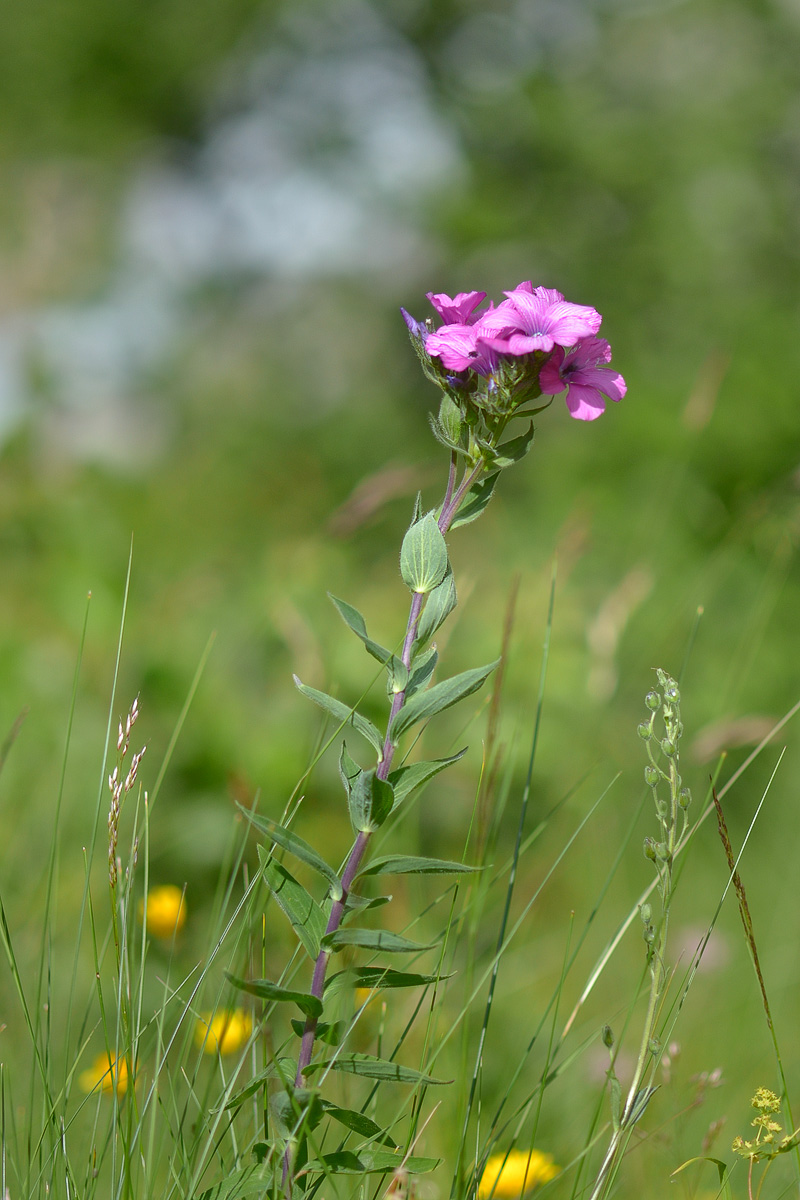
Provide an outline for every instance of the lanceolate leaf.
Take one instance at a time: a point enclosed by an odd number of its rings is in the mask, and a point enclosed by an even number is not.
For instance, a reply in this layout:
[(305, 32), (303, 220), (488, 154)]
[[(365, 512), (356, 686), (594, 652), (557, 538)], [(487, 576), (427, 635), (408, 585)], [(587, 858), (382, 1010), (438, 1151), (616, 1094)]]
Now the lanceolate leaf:
[(322, 1155), (320, 1159), (308, 1163), (305, 1169), (312, 1172), (317, 1170), (335, 1174), (345, 1174), (360, 1175), (371, 1173), (391, 1174), (399, 1169), (416, 1174), (432, 1171), (441, 1163), (441, 1159), (417, 1156), (403, 1156), (399, 1150), (395, 1151), (364, 1149), (359, 1151), (342, 1150)]
[(493, 464), (502, 469), (509, 467), (526, 455), (532, 446), (534, 435), (534, 425), (531, 421), (528, 430), (523, 434), (499, 446), (493, 456)]
[(389, 650), (369, 638), (367, 631), (365, 619), (359, 611), (344, 601), (328, 593), (331, 600), (347, 625), (360, 639), (369, 653), (383, 665), (387, 668), (393, 690), (402, 691), (407, 675), (407, 670), (402, 661)]
[(423, 986), (432, 984), (449, 977), (446, 975), (403, 972), (384, 967), (366, 966), (365, 967), (349, 968), (329, 977), (325, 986), (326, 993), (330, 990), (335, 993), (344, 987), (349, 988), (390, 989)]
[(325, 878), (330, 885), (331, 893), (336, 900), (342, 895), (341, 882), (337, 874), (308, 843), (294, 833), (267, 817), (237, 805), (250, 822), (273, 842), (289, 851)]
[(325, 935), (322, 940), (323, 947), (328, 947), (334, 950), (355, 946), (376, 951), (397, 952), (417, 952), (430, 948), (431, 944), (421, 945), (402, 936), (385, 930), (372, 930), (349, 928), (341, 929)]
[(246, 981), (226, 972), (227, 978), (236, 988), (265, 1000), (271, 1000), (279, 1002), (294, 1002), (307, 1016), (318, 1017), (322, 1014), (322, 1003), (319, 998), (310, 994), (289, 990), (265, 979)]
[(426, 686), (438, 662), (438, 653), (435, 648), (431, 648), (417, 656), (412, 665), (405, 691), (405, 697), (406, 701), (418, 691)]
[(469, 489), (456, 517), (450, 525), (450, 530), (471, 522), (478, 518), (487, 506), (492, 496), (500, 471), (496, 471)]
[(273, 1175), (272, 1165), (260, 1164), (237, 1169), (227, 1175), (225, 1179), (196, 1196), (196, 1200), (246, 1200), (271, 1194)]
[(259, 846), (258, 851), (264, 879), (279, 907), (283, 910), (312, 961), (318, 957), (320, 940), (325, 931), (326, 919), (320, 907), (298, 881), (263, 846)]
[(393, 794), (391, 785), (377, 777), (375, 770), (361, 771), (351, 785), (349, 797), (349, 810), (354, 832), (375, 832), (384, 822), (392, 810), (393, 804)]
[(499, 663), (499, 659), (486, 666), (469, 670), (434, 685), (427, 690), (412, 697), (403, 707), (392, 722), (390, 735), (394, 741), (408, 729), (420, 720), (425, 720), (451, 706), (478, 690)]
[(339, 1055), (330, 1061), (312, 1063), (306, 1073), (329, 1068), (343, 1072), (388, 1082), (431, 1085), (443, 1085), (453, 1081), (435, 1078), (394, 1062), (362, 1054)]
[(353, 1110), (341, 1108), (330, 1101), (322, 1100), (322, 1105), (325, 1111), (335, 1120), (349, 1129), (361, 1135), (378, 1141), (390, 1147), (394, 1148), (396, 1144), (386, 1131), (374, 1121), (363, 1113)]
[(434, 514), (428, 513), (408, 530), (404, 538), (401, 550), (400, 567), (402, 578), (411, 591), (417, 593), (429, 593), (443, 580), (448, 567), (448, 558), (446, 544)]
[(361, 773), (362, 769), (359, 765), (350, 755), (343, 740), (340, 753), (339, 764), (339, 772), (346, 792), (349, 797), (352, 786), (355, 781)]
[(298, 690), (332, 715), (341, 727), (352, 726), (374, 746), (378, 753), (379, 761), (382, 757), (383, 741), (381, 734), (375, 725), (366, 718), (340, 701), (323, 692), (302, 683), (297, 676), (292, 677)]
[(364, 869), (359, 872), (359, 877), (387, 874), (426, 874), (449, 875), (475, 872), (481, 868), (458, 862), (424, 857), (400, 856), (386, 856), (371, 861)]
[(419, 762), (397, 768), (389, 774), (388, 778), (393, 788), (395, 809), (414, 789), (421, 786), (431, 778), (447, 767), (460, 759), (466, 752), (466, 747), (452, 756), (440, 759)]
[(457, 598), (455, 583), (452, 571), (448, 570), (441, 583), (428, 594), (417, 628), (415, 644), (424, 646), (443, 623), (456, 606)]

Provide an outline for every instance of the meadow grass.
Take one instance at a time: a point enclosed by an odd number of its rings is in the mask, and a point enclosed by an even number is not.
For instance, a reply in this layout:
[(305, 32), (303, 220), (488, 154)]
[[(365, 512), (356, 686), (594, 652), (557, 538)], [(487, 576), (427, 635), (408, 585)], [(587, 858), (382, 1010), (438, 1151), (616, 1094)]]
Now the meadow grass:
[[(542, 929), (537, 907), (549, 887), (587, 853), (610, 796), (632, 785), (610, 777), (599, 791), (588, 779), (576, 779), (550, 811), (531, 816), (556, 590), (554, 580), (524, 777), (515, 777), (513, 757), (498, 738), (503, 675), (452, 743), (478, 739), (485, 716), (490, 720), (470, 821), (463, 831), (462, 860), (480, 869), (439, 888), (428, 878), (400, 890), (398, 932), (439, 948), (408, 953), (402, 969), (429, 980), (415, 993), (382, 988), (367, 956), (358, 992), (342, 987), (333, 1010), (339, 1035), (312, 1087), (352, 1123), (308, 1134), (308, 1156), (323, 1164), (316, 1182), (294, 1190), (327, 1195), (433, 1194), (505, 1196), (534, 1185), (561, 1195), (633, 1194), (656, 1179), (647, 1148), (680, 1113), (663, 1109), (664, 1075), (674, 1075), (680, 1017), (729, 888), (744, 894), (738, 871), (747, 838), (730, 865), (729, 878), (691, 961), (667, 965), (665, 940), (657, 946), (662, 966), (645, 1015), (649, 941), (642, 938), (643, 906), (653, 905), (659, 874), (629, 904), (621, 920), (606, 912), (618, 869), (638, 849), (642, 814), (651, 804), (649, 787), (632, 808), (629, 826), (584, 917), (564, 906), (559, 927)], [(2, 1071), (2, 1187), (9, 1196), (229, 1197), (283, 1194), (268, 1149), (275, 1139), (302, 1132), (307, 1109), (280, 1109), (295, 1070), (283, 1006), (239, 992), (229, 979), (275, 973), (282, 988), (304, 987), (297, 952), (279, 967), (283, 917), (264, 885), (245, 821), (232, 819), (230, 839), (202, 936), (202, 955), (185, 954), (180, 927), (151, 932), (140, 906), (151, 892), (150, 839), (171, 756), (202, 678), (205, 654), (158, 769), (145, 756), (122, 798), (113, 833), (111, 882), (105, 821), (135, 752), (139, 702), (121, 719), (115, 752), (118, 697), (112, 689), (91, 843), (83, 852), (83, 900), (66, 930), (57, 910), (64, 866), (58, 806), (46, 851), (38, 958), (19, 963), (16, 930), (2, 906), (2, 937), (16, 995), (14, 1051)], [(322, 723), (317, 744), (281, 819), (314, 830), (313, 773), (337, 733)], [(675, 836), (673, 889), (687, 887), (691, 839), (715, 809), (709, 792)], [(399, 1082), (359, 1077), (351, 1069), (365, 1053), (396, 1065)], [(771, 742), (771, 733), (726, 780), (722, 762), (715, 773), (719, 803)], [(545, 963), (523, 987), (522, 1003), (514, 958), (521, 948)], [(391, 831), (391, 844), (415, 839), (411, 801)], [(581, 1065), (605, 1043), (608, 1065), (590, 1087)], [(623, 1067), (626, 1047), (642, 1042), (640, 1073), (626, 1080)], [(700, 1106), (717, 1079), (695, 1081), (690, 1107)], [(80, 685), (80, 656), (67, 723), (65, 762)], [(436, 803), (435, 779), (415, 804)], [(364, 1154), (374, 1152), (375, 1172), (364, 1174)], [(511, 995), (502, 996), (506, 967), (512, 975)], [(507, 654), (514, 620), (509, 614), (503, 651)], [(399, 1160), (387, 1175), (386, 1146)], [(772, 1016), (776, 1067), (783, 1069)], [(731, 1154), (721, 1186), (731, 1188)], [(757, 941), (751, 919), (747, 933), (752, 953)], [(499, 1021), (501, 1051), (492, 1043)]]

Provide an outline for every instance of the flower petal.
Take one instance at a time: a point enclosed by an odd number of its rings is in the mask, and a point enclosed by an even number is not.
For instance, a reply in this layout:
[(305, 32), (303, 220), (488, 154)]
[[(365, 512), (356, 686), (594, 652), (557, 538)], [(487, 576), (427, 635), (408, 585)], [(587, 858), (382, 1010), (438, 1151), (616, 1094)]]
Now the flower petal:
[(572, 417), (580, 420), (589, 421), (596, 419), (605, 411), (605, 403), (603, 397), (597, 389), (579, 384), (570, 384), (567, 394), (566, 403)]

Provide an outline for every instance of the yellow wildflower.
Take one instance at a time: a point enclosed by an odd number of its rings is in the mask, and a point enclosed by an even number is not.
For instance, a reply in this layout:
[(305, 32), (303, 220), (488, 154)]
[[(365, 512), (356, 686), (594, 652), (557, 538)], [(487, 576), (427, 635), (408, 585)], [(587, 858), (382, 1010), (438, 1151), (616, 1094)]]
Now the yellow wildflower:
[(253, 1028), (253, 1023), (249, 1014), (242, 1009), (225, 1010), (221, 1009), (214, 1013), (204, 1012), (197, 1021), (195, 1028), (195, 1043), (207, 1054), (219, 1053), (223, 1055), (232, 1054), (239, 1050), (251, 1035)]
[[(154, 937), (162, 939), (171, 939), (174, 934), (182, 929), (186, 919), (186, 906), (183, 890), (175, 885), (163, 885), (152, 889), (148, 892), (146, 908), (146, 930)], [(139, 921), (145, 920), (145, 902), (141, 900), (139, 906)]]
[(512, 1150), (506, 1154), (493, 1155), (488, 1160), (482, 1173), (478, 1189), (479, 1200), (487, 1200), (492, 1197), (496, 1200), (515, 1200), (536, 1186), (551, 1181), (559, 1172), (559, 1168), (554, 1163), (550, 1155), (534, 1149), (529, 1154), (518, 1150)]
[(101, 1052), (89, 1068), (78, 1076), (78, 1084), (82, 1091), (88, 1094), (96, 1090), (106, 1093), (110, 1093), (115, 1090), (118, 1096), (124, 1095), (127, 1089), (128, 1079), (127, 1062), (123, 1059), (117, 1062), (105, 1052)]

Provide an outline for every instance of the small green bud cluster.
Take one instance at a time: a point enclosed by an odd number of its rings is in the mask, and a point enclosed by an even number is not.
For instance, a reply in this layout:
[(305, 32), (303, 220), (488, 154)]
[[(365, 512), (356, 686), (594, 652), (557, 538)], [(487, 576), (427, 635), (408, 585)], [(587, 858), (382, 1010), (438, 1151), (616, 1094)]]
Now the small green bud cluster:
[[(655, 863), (668, 862), (678, 839), (685, 832), (688, 819), (687, 812), (692, 799), (690, 789), (683, 787), (679, 772), (680, 742), (684, 729), (680, 713), (680, 690), (676, 681), (660, 667), (657, 671), (658, 689), (652, 689), (645, 695), (645, 706), (648, 711), (648, 719), (638, 724), (637, 733), (646, 746), (649, 761), (644, 770), (645, 783), (652, 790), (655, 809), (662, 832), (662, 841), (648, 840), (645, 845), (645, 855)], [(664, 800), (658, 793), (663, 783), (669, 788), (669, 801)], [(679, 813), (682, 820), (681, 829), (677, 829)]]

